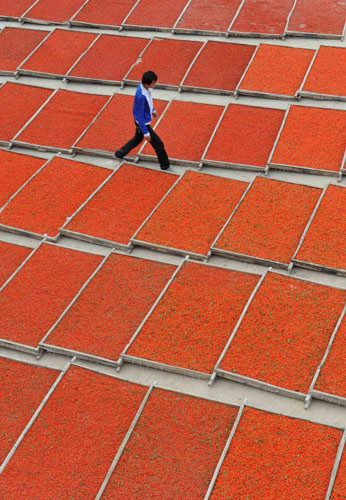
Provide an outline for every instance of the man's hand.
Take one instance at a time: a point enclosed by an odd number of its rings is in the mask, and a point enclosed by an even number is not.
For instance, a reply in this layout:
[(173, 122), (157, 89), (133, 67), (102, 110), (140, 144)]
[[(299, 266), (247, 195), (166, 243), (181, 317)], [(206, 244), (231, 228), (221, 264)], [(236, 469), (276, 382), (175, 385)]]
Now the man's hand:
[(153, 111), (152, 115), (156, 120), (158, 117), (158, 113), (155, 111)]
[(150, 141), (151, 137), (149, 133), (147, 134), (144, 135), (144, 136), (147, 141)]

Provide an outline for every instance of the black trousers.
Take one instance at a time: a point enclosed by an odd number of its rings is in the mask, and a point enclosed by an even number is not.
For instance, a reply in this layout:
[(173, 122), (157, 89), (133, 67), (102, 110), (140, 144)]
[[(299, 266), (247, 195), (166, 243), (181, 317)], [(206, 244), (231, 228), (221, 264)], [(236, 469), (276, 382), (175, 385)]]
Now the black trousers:
[[(159, 161), (161, 169), (167, 169), (169, 166), (169, 161), (163, 142), (150, 125), (147, 125), (147, 128), (150, 134), (150, 143), (155, 151)], [(139, 126), (135, 123), (136, 127), (135, 136), (131, 139), (123, 146), (117, 151), (117, 155), (122, 157), (126, 156), (129, 152), (141, 143), (144, 137), (144, 136)]]

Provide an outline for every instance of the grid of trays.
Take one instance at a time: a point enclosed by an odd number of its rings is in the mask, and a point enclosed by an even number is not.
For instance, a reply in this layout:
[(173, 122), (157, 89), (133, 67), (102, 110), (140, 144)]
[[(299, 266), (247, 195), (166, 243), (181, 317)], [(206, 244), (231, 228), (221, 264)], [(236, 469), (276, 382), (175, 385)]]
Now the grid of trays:
[(324, 0), (316, 10), (314, 0), (268, 0), (264, 3), (253, 0), (220, 0), (216, 3), (211, 0), (112, 0), (106, 3), (96, 0), (61, 0), (58, 5), (52, 0), (21, 0), (14, 3), (12, 0), (1, 0), (0, 9), (0, 19), (41, 24), (67, 24), (71, 26), (89, 26), (97, 28), (169, 31), (177, 33), (229, 36), (251, 36), (273, 38), (284, 38), (288, 36), (300, 36), (343, 39), (345, 31), (346, 5), (335, 0)]
[[(49, 88), (6, 81), (0, 87), (0, 147), (0, 231), (31, 237), (31, 248), (0, 241), (0, 347), (39, 358), (45, 353), (64, 355), (70, 359), (62, 371), (0, 357), (1, 423), (0, 496), (12, 500), (23, 496), (43, 500), (68, 497), (86, 500), (188, 498), (192, 500), (295, 498), (297, 493), (306, 500), (340, 500), (346, 497), (346, 429), (279, 414), (247, 404), (231, 405), (152, 385), (147, 386), (119, 378), (115, 373), (132, 364), (201, 379), (210, 386), (222, 378), (298, 400), (308, 409), (312, 399), (346, 406), (345, 376), (346, 289), (321, 283), (322, 272), (346, 276), (346, 188), (341, 182), (346, 172), (346, 113), (331, 101), (329, 108), (299, 105), (300, 98), (346, 101), (345, 47), (321, 46), (316, 50), (275, 44), (137, 36), (98, 33), (87, 28), (170, 32), (178, 35), (278, 38), (293, 36), (344, 39), (346, 6), (335, 0), (323, 0), (315, 10), (313, 0), (111, 0), (62, 0), (57, 4), (49, 0), (0, 0), (0, 19), (44, 25), (40, 28), (6, 27), (0, 33), (0, 74), (110, 85), (137, 85), (149, 60), (160, 77), (159, 87), (171, 91), (222, 94), (233, 98), (224, 106), (177, 99), (155, 101), (160, 117), (154, 128), (164, 138), (172, 163), (188, 168), (180, 175), (144, 165), (156, 159), (146, 142), (114, 169), (73, 160), (74, 153), (114, 159), (116, 146), (133, 133), (132, 96), (116, 92), (110, 95)], [(302, 183), (298, 174), (289, 182), (267, 176), (277, 170), (334, 177), (323, 189)], [(108, 248), (102, 255), (60, 246), (61, 237), (89, 242)], [(251, 182), (205, 173), (209, 166), (254, 172)], [(288, 100), (286, 108), (237, 104), (237, 96)], [(248, 272), (229, 268), (230, 259), (262, 265), (262, 271)], [(10, 150), (13, 146), (54, 153), (48, 160)], [(291, 274), (292, 268), (318, 271), (316, 281)], [(141, 247), (158, 252), (159, 259), (138, 257), (133, 251)], [(160, 252), (182, 257), (179, 264), (167, 264)], [(215, 265), (208, 260), (215, 255), (228, 259), (227, 266)], [(174, 52), (177, 64), (167, 66), (166, 59)], [(114, 376), (103, 374), (103, 366), (114, 370)], [(184, 137), (176, 136), (178, 124)]]
[[(269, 107), (262, 107), (230, 103), (226, 105), (219, 105), (173, 100), (157, 100), (158, 110), (161, 115), (154, 127), (164, 138), (172, 163), (195, 167), (209, 166), (257, 171), (266, 174), (271, 169), (275, 169), (333, 176), (341, 178), (346, 172), (346, 111), (333, 108), (324, 108), (291, 104), (285, 110)], [(59, 89), (55, 90), (6, 81), (0, 88), (0, 104), (4, 112), (0, 128), (0, 146), (14, 146), (69, 154), (82, 153), (114, 158), (114, 152), (118, 142), (133, 134), (133, 121), (131, 117), (132, 97), (116, 93), (110, 96)], [(149, 143), (144, 143), (141, 148), (136, 148), (127, 159), (157, 160)], [(182, 138), (177, 140), (176, 131), (179, 125)], [(254, 129), (253, 123), (258, 123), (258, 128)]]
[[(204, 379), (211, 385), (217, 377), (222, 377), (305, 401), (307, 408), (313, 397), (346, 405), (346, 395), (342, 382), (346, 375), (344, 346), (346, 301), (346, 291), (340, 288), (293, 276), (286, 272), (270, 268), (262, 275), (228, 269), (187, 257), (178, 265), (166, 264), (125, 254), (110, 248), (105, 257), (60, 247), (45, 238), (32, 249), (2, 242), (0, 248), (3, 264), (1, 270), (1, 288), (0, 345), (38, 356), (46, 351), (74, 356), (121, 369), (124, 363), (133, 363)], [(47, 303), (47, 293), (53, 298)]]
[[(205, 261), (213, 254), (288, 270), (295, 266), (306, 267), (346, 276), (345, 228), (346, 218), (345, 212), (346, 194), (345, 186), (332, 182), (323, 189), (269, 178), (262, 174), (257, 174), (251, 183), (225, 178), (188, 169), (181, 175), (160, 172), (153, 168), (124, 162), (112, 170), (56, 156), (46, 161), (32, 156), (1, 150), (0, 226), (2, 230), (55, 242), (63, 235), (127, 251), (139, 246)], [(22, 175), (12, 179), (20, 164)]]
[[(236, 96), (240, 95), (295, 100), (306, 97), (322, 100), (346, 100), (346, 75), (344, 70), (346, 58), (346, 48), (321, 45), (318, 49), (310, 49), (280, 45), (270, 45), (263, 43), (256, 45), (207, 40), (203, 42), (155, 37), (148, 38), (80, 31), (72, 31), (56, 28), (50, 31), (33, 29), (6, 27), (0, 32), (0, 75), (26, 75), (44, 78), (54, 78), (69, 81), (115, 85), (137, 85), (145, 68), (150, 64), (160, 76), (159, 88)], [(177, 60), (174, 67), (166, 63), (171, 53), (176, 53)]]
[[(39, 499), (74, 495), (75, 490), (83, 498), (107, 499), (114, 498), (147, 498), (168, 493), (172, 499), (187, 495), (192, 499), (221, 499), (227, 493), (239, 498), (251, 491), (259, 498), (278, 495), (287, 500), (294, 496), (297, 488), (305, 498), (320, 500), (327, 498), (341, 498), (345, 491), (345, 432), (340, 428), (327, 426), (266, 411), (248, 405), (246, 401), (240, 406), (230, 405), (162, 388), (154, 384), (149, 387), (96, 372), (84, 367), (73, 358), (61, 371), (0, 358), (2, 411), (0, 418), (4, 437), (0, 462), (1, 481), (0, 492), (7, 499), (16, 500), (19, 493)], [(71, 444), (78, 443), (78, 452)], [(259, 482), (264, 489), (258, 490)]]

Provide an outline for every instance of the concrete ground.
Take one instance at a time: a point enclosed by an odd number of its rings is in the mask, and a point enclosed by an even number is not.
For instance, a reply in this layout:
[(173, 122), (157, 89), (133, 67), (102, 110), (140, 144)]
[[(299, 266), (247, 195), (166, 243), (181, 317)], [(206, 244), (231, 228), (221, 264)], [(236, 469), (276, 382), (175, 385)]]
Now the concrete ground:
[[(211, 388), (206, 381), (125, 363), (118, 374), (114, 368), (83, 361), (84, 366), (91, 366), (101, 373), (109, 374), (140, 383), (149, 384), (155, 381), (163, 387), (228, 403), (240, 404), (246, 397), (249, 404), (260, 408), (325, 424), (346, 427), (346, 408), (314, 399), (309, 409), (305, 411), (303, 402), (223, 379), (217, 379)], [(233, 97), (193, 93), (187, 92), (181, 93), (163, 90), (154, 90), (154, 97), (215, 104), (225, 104), (233, 102), (284, 109), (290, 104), (287, 100), (257, 98), (241, 96), (237, 99)], [(62, 88), (99, 94), (110, 95), (114, 92), (134, 95), (135, 87), (128, 86), (122, 89), (117, 86), (69, 82), (65, 84), (60, 80), (36, 78), (21, 76), (18, 82), (53, 88)], [(297, 38), (288, 38), (284, 40), (270, 40), (230, 37), (228, 41), (234, 43), (244, 43), (257, 45), (263, 43), (309, 48), (317, 48), (321, 45), (331, 45), (346, 48), (346, 41)], [(10, 349), (0, 347), (0, 355), (13, 359), (27, 361), (54, 368), (63, 368), (71, 358), (46, 352), (39, 361), (33, 356)], [(275, 171), (269, 171), (269, 177), (323, 188), (330, 182), (336, 182), (336, 177)], [(292, 274), (324, 284), (337, 286), (346, 289), (346, 278), (318, 272), (294, 268)], [(232, 269), (255, 272), (261, 275), (267, 267), (244, 263), (235, 260), (213, 256), (207, 262)], [(108, 249), (99, 245), (86, 243), (62, 236), (58, 241), (59, 245), (105, 255)], [(203, 168), (203, 172), (234, 179), (250, 181), (255, 177), (255, 173), (227, 169), (211, 168)], [(134, 248), (131, 254), (164, 262), (179, 263), (182, 258), (140, 248)], [(98, 157), (75, 155), (74, 159), (112, 169), (118, 165), (118, 161)], [(346, 102), (326, 101), (319, 101), (303, 98), (299, 105), (339, 109), (346, 109)], [(0, 231), (0, 240), (35, 247), (39, 241), (30, 238)], [(121, 35), (146, 37), (157, 36), (169, 38), (173, 37), (170, 33), (123, 31)], [(37, 152), (14, 147), (12, 150), (50, 159), (54, 154)], [(175, 35), (174, 38), (193, 40), (206, 40), (201, 36)], [(27, 24), (23, 26), (32, 29), (54, 29), (51, 27)], [(18, 27), (18, 23), (0, 22), (0, 28), (7, 26)], [(6, 81), (15, 81), (14, 77), (0, 76), (0, 83)], [(173, 166), (173, 171), (180, 174), (186, 169), (181, 166)], [(102, 33), (117, 34), (114, 30), (102, 30)], [(226, 40), (220, 37), (207, 37), (212, 40)], [(82, 31), (100, 32), (100, 30), (86, 29)], [(346, 186), (346, 178), (340, 182)]]

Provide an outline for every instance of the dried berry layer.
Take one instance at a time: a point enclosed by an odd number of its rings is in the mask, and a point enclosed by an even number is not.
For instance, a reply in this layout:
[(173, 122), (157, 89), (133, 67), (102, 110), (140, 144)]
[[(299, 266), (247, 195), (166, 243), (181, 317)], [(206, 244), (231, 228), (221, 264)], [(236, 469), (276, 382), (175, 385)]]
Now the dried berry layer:
[(297, 4), (292, 14), (288, 27), (288, 31), (292, 31), (302, 33), (325, 34), (332, 34), (341, 36), (343, 33), (345, 23), (346, 9), (346, 4), (337, 0), (319, 0), (317, 10), (315, 0), (300, 0)]
[(131, 25), (150, 27), (172, 28), (179, 17), (184, 8), (187, 3), (187, 0), (142, 0), (136, 7), (126, 21), (126, 24)]
[[(142, 55), (139, 63), (134, 66), (130, 73), (126, 78), (129, 80), (140, 82), (144, 71), (149, 67), (159, 76), (159, 83), (162, 84), (179, 86), (189, 67), (198, 51), (202, 46), (202, 42), (193, 42), (184, 40), (168, 39), (154, 39)], [(174, 54), (175, 64), (171, 64), (171, 60), (172, 54)]]
[(0, 214), (0, 223), (12, 227), (42, 235), (46, 234), (51, 237), (57, 237), (59, 229), (64, 223), (67, 217), (71, 217), (76, 210), (111, 173), (108, 169), (56, 157), (45, 166), (13, 199)]
[(283, 182), (261, 177), (257, 177), (234, 215), (222, 233), (215, 246), (221, 250), (281, 263), (289, 264), (299, 243), (304, 230), (311, 216), (322, 191), (321, 189), (304, 186), (297, 184)]
[(214, 89), (226, 91), (235, 91), (237, 86), (253, 54), (255, 47), (250, 45), (224, 43), (209, 41), (205, 46), (190, 70), (187, 77), (184, 81), (184, 85), (193, 87), (209, 89)]
[(0, 133), (0, 141), (11, 141), (14, 137), (26, 123), (38, 110), (50, 96), (54, 92), (50, 89), (7, 82), (0, 88), (0, 104), (1, 110)]
[(64, 376), (2, 473), (0, 488), (0, 495), (9, 500), (17, 500), (21, 497), (39, 500), (55, 500), (59, 498), (77, 498), (81, 500), (88, 500), (95, 497), (144, 397), (147, 389), (141, 386), (72, 366)]
[(108, 181), (67, 225), (66, 230), (126, 245), (130, 243), (131, 238), (177, 179), (176, 176), (153, 170), (125, 164), (121, 166), (114, 176)]
[(9, 341), (36, 348), (38, 343), (58, 319), (84, 283), (95, 270), (102, 260), (100, 256), (49, 245), (42, 245), (19, 272), (4, 289), (1, 293), (0, 338)]
[(121, 255), (112, 255), (92, 280), (54, 331), (50, 334), (44, 343), (117, 361), (141, 322), (175, 270), (175, 266)]
[(28, 10), (33, 4), (33, 0), (17, 0), (14, 3), (13, 0), (0, 0), (0, 16), (9, 17), (20, 18), (24, 12)]
[(1, 429), (0, 440), (0, 465), (12, 448), (58, 376), (60, 372), (53, 370), (31, 365), (3, 358), (0, 358), (0, 425)]
[(114, 26), (120, 26), (127, 15), (135, 4), (137, 0), (113, 0), (110, 2), (104, 2), (104, 0), (90, 0), (81, 10), (74, 19), (76, 21), (86, 23), (91, 25), (96, 24)]
[(305, 421), (268, 413), (251, 408), (246, 408), (232, 440), (231, 445), (223, 463), (210, 498), (212, 500), (230, 499), (235, 500), (253, 499), (260, 500), (291, 500), (295, 498), (304, 498), (304, 500), (324, 500), (326, 495), (337, 449), (342, 434), (340, 430)]
[(344, 381), (346, 377), (346, 321), (343, 319), (333, 341), (331, 349), (325, 362), (321, 370), (318, 378), (314, 387), (316, 390), (343, 398), (346, 398), (346, 390)]
[(84, 0), (60, 0), (57, 3), (56, 0), (40, 0), (34, 4), (30, 10), (26, 13), (25, 17), (27, 18), (34, 19), (51, 22), (52, 23), (63, 23), (71, 19), (72, 17), (85, 2)]
[(27, 257), (32, 250), (29, 248), (4, 242), (0, 242), (0, 288), (7, 280), (17, 269)]
[(147, 44), (149, 40), (142, 38), (120, 36), (102, 35), (75, 66), (69, 75), (75, 77), (118, 82), (122, 80)]
[(252, 378), (274, 386), (306, 394), (327, 347), (332, 334), (346, 301), (346, 291), (320, 285), (273, 273), (269, 273), (259, 288), (222, 361), (220, 367), (224, 371)]
[(311, 169), (333, 171), (339, 171), (342, 165), (346, 144), (346, 112), (341, 110), (316, 108), (301, 106), (291, 106), (271, 162), (275, 164), (302, 167), (307, 167)]
[(90, 33), (78, 32), (56, 29), (24, 64), (21, 69), (34, 72), (41, 72), (56, 75), (64, 76), (75, 62), (88, 48), (98, 35)]
[(154, 389), (147, 403), (119, 462), (116, 467), (102, 496), (102, 500), (128, 500), (161, 500), (165, 499), (178, 500), (185, 498), (192, 500), (199, 500), (204, 497), (230, 431), (237, 415), (238, 408), (218, 403), (159, 389)]
[(240, 315), (258, 280), (258, 276), (254, 275), (231, 271), (225, 269), (192, 263), (185, 263), (134, 341), (127, 354), (172, 366), (176, 366), (195, 371), (211, 374), (218, 359)]
[(107, 96), (87, 94), (62, 90), (59, 90), (35, 118), (17, 138), (20, 141), (28, 143), (51, 147), (59, 149), (70, 149), (104, 105), (108, 99)]
[[(223, 107), (213, 105), (180, 101), (173, 101), (169, 106), (162, 119), (158, 125), (156, 131), (162, 139), (165, 145), (169, 158), (194, 162), (200, 162), (204, 151), (223, 111)], [(153, 155), (155, 154), (150, 144), (147, 144), (143, 150), (143, 155)]]
[(287, 96), (295, 96), (300, 87), (314, 54), (314, 50), (281, 46), (269, 45), (261, 44), (240, 86), (240, 90)]
[(136, 240), (140, 240), (151, 244), (169, 247), (181, 250), (187, 253), (191, 252), (203, 255), (207, 255), (214, 240), (229, 216), (239, 201), (248, 184), (243, 182), (187, 171), (178, 183), (163, 202), (148, 220), (136, 236)]
[(231, 104), (227, 110), (205, 155), (205, 159), (211, 162), (220, 162), (232, 165), (246, 165), (265, 168), (284, 117), (284, 111), (278, 109), (248, 106)]
[(341, 460), (332, 492), (331, 496), (331, 500), (344, 500), (346, 497), (346, 454), (344, 450)]
[(337, 47), (320, 46), (318, 52), (303, 88), (304, 91), (325, 95), (338, 96), (345, 96), (346, 80), (346, 49)]
[(294, 4), (294, 0), (245, 0), (241, 10), (231, 28), (231, 32), (252, 33), (257, 33), (269, 35), (283, 35), (285, 30), (287, 19)]
[(23, 61), (48, 34), (48, 31), (34, 30), (18, 28), (10, 28), (6, 27), (1, 31), (0, 38), (0, 71), (16, 71), (16, 69)]
[(24, 183), (42, 167), (46, 161), (45, 159), (32, 156), (19, 154), (4, 150), (0, 150), (0, 207), (2, 207), (17, 190), (22, 187)]
[(192, 0), (189, 5), (183, 16), (177, 25), (177, 28), (188, 30), (198, 30), (207, 31), (226, 32), (228, 29), (241, 3), (241, 0)]
[(325, 194), (310, 226), (300, 249), (296, 257), (299, 260), (330, 268), (346, 270), (346, 235), (345, 231), (346, 217), (345, 211), (346, 195), (346, 190), (343, 186), (329, 185)]

